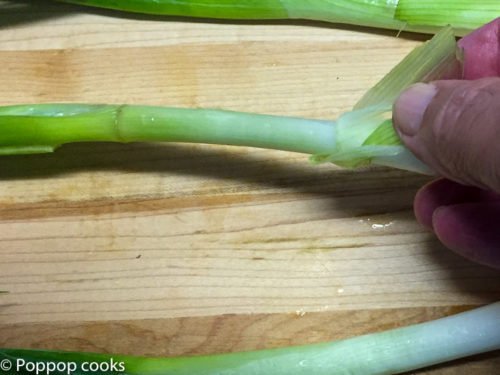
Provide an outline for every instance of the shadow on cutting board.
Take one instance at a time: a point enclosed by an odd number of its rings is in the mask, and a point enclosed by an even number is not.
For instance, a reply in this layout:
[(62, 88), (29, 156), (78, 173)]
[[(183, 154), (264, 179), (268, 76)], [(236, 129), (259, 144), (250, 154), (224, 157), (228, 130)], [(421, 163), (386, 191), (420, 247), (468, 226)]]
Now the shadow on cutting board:
[(40, 22), (46, 20), (61, 18), (76, 13), (75, 9), (71, 7), (63, 6), (52, 1), (44, 0), (0, 0), (0, 30), (6, 28), (18, 25), (34, 23)]
[[(0, 156), (0, 182), (36, 180), (70, 176), (77, 173), (117, 172), (136, 174), (139, 180), (144, 173), (158, 174), (168, 183), (169, 177), (193, 177), (234, 181), (239, 186), (229, 185), (214, 193), (226, 199), (235, 193), (253, 192), (266, 193), (267, 189), (278, 196), (288, 193), (324, 198), (324, 211), (333, 218), (343, 217), (358, 225), (372, 225), (375, 221), (364, 223), (368, 218), (406, 221), (411, 222), (408, 231), (420, 232), (419, 237), (419, 262), (424, 262), (425, 272), (446, 271), (447, 275), (443, 279), (465, 294), (482, 301), (492, 301), (500, 298), (500, 272), (479, 266), (456, 255), (439, 244), (433, 235), (427, 235), (416, 224), (412, 212), (412, 200), (416, 190), (429, 179), (425, 176), (389, 169), (377, 169), (362, 171), (342, 170), (330, 165), (316, 166), (308, 164), (305, 156), (276, 152), (276, 159), (272, 153), (247, 152), (244, 148), (232, 153), (228, 148), (182, 144), (137, 143), (124, 145), (109, 143), (68, 144), (52, 154), (24, 156)], [(134, 205), (134, 196), (93, 202), (81, 202), (57, 200), (53, 202), (39, 202), (35, 207), (30, 203), (3, 204), (0, 208), (0, 215), (4, 220), (18, 219), (23, 216), (35, 219), (51, 213), (64, 214), (65, 210), (98, 215), (109, 211), (115, 213), (143, 207), (149, 211), (162, 209), (162, 197), (143, 197)], [(439, 304), (442, 296), (432, 290), (432, 285), (424, 286), (430, 294), (425, 298), (434, 299)], [(373, 231), (373, 237), (387, 235), (384, 231)], [(203, 194), (213, 194), (207, 190)]]
[(394, 169), (378, 168), (363, 171), (342, 169), (328, 163), (319, 167), (309, 163), (305, 155), (297, 154), (297, 160), (288, 160), (288, 154), (276, 151), (276, 157), (261, 157), (258, 151), (250, 153), (242, 152), (234, 153), (218, 146), (200, 146), (189, 144), (132, 143), (128, 144), (104, 143), (76, 143), (63, 146), (53, 153), (47, 154), (8, 156), (0, 156), (0, 181), (50, 178), (81, 172), (110, 171), (136, 173), (157, 173), (187, 176), (212, 177), (278, 188), (296, 188), (298, 192), (328, 194), (335, 192), (340, 195), (356, 195), (356, 189), (369, 189), (374, 192), (390, 189), (394, 190), (398, 182), (414, 190), (428, 181), (429, 177)]

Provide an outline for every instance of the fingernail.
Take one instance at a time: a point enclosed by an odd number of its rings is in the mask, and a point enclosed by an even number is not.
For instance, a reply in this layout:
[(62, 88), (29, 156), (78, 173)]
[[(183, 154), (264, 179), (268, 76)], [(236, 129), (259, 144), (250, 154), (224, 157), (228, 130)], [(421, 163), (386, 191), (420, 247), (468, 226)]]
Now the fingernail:
[(410, 136), (414, 136), (419, 130), (421, 126), (425, 112), (431, 101), (437, 93), (437, 88), (431, 84), (419, 83), (412, 86), (400, 95), (394, 106), (393, 115), (394, 123), (396, 127), (403, 135)]

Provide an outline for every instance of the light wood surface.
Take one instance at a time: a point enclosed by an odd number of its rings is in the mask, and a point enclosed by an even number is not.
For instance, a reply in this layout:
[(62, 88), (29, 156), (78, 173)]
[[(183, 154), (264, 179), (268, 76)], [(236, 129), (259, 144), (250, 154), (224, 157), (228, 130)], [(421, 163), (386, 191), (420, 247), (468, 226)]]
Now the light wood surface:
[[(0, 345), (114, 352), (145, 355), (199, 354), (271, 347), (335, 339), (431, 319), (497, 300), (500, 296), (500, 273), (470, 263), (449, 252), (415, 222), (412, 212), (413, 193), (429, 178), (382, 168), (359, 171), (343, 170), (330, 165), (314, 166), (301, 154), (222, 146), (141, 144), (83, 144), (66, 146), (51, 155), (0, 158), (0, 289), (9, 293), (0, 295)], [(214, 108), (331, 119), (351, 107), (362, 94), (426, 37), (407, 35), (396, 38), (394, 33), (310, 23), (221, 23), (173, 18), (148, 18), (42, 2), (0, 2), (0, 96), (2, 104), (38, 102), (104, 102)], [(500, 362), (498, 353), (429, 370), (432, 374), (497, 374)]]

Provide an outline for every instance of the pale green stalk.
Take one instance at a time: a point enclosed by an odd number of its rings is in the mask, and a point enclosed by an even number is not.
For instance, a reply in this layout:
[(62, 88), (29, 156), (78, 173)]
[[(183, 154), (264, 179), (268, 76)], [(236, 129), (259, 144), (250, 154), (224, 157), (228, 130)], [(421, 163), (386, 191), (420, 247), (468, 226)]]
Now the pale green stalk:
[[(120, 373), (127, 375), (370, 375), (397, 374), (476, 354), (500, 349), (500, 302), (491, 305), (463, 313), (429, 322), (329, 343), (318, 344), (259, 351), (195, 357), (161, 358), (147, 358), (85, 353), (72, 353), (8, 349), (0, 350), (0, 362), (7, 361), (13, 365), (17, 375), (33, 374), (25, 370), (28, 363), (74, 363), (76, 368), (72, 375), (83, 375), (88, 373), (80, 369), (84, 362), (110, 363), (112, 357), (115, 363), (123, 363), (124, 372), (99, 371), (99, 375), (108, 375)], [(0, 371), (0, 374), (12, 374)]]
[(98, 141), (121, 142), (152, 141), (205, 143), (250, 146), (309, 153), (326, 152), (335, 147), (335, 122), (215, 110), (191, 109), (126, 105), (47, 104), (0, 107), (0, 154), (17, 154), (51, 152), (62, 144), (73, 142)]
[[(423, 173), (427, 173), (427, 168), (400, 145), (380, 145), (376, 142), (386, 134), (371, 136), (372, 144), (362, 145), (364, 139), (368, 138), (384, 120), (386, 111), (379, 112), (379, 107), (372, 107), (346, 114), (337, 122), (216, 110), (190, 109), (126, 105), (47, 104), (0, 107), (0, 155), (30, 154), (52, 152), (62, 144), (76, 142), (179, 142), (219, 144), (256, 147), (297, 152), (316, 155), (312, 160), (316, 162), (330, 161), (348, 167), (366, 165), (380, 157), (381, 165), (390, 165), (391, 160), (396, 167)], [(357, 120), (362, 125), (358, 131)], [(393, 132), (391, 125), (387, 132)]]
[(151, 14), (230, 19), (303, 19), (359, 25), (390, 29), (432, 33), (447, 25), (451, 25), (460, 36), (500, 16), (500, 1), (496, 0), (244, 0), (119, 0), (58, 0), (65, 2), (126, 11)]

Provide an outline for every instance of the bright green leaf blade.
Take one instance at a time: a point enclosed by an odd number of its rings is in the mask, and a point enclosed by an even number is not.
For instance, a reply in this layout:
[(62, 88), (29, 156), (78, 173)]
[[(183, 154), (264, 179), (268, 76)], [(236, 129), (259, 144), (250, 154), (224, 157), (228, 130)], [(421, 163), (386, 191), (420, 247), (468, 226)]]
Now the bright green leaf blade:
[(125, 11), (150, 14), (197, 17), (203, 17), (223, 19), (273, 19), (288, 18), (288, 12), (281, 0), (247, 0), (243, 1), (235, 0), (129, 0), (122, 0), (118, 1), (112, 0), (57, 0), (64, 2), (84, 5)]
[(402, 143), (400, 137), (396, 133), (393, 127), (392, 120), (386, 120), (367, 138), (363, 144), (363, 146), (374, 145), (392, 146), (397, 145), (401, 145)]

